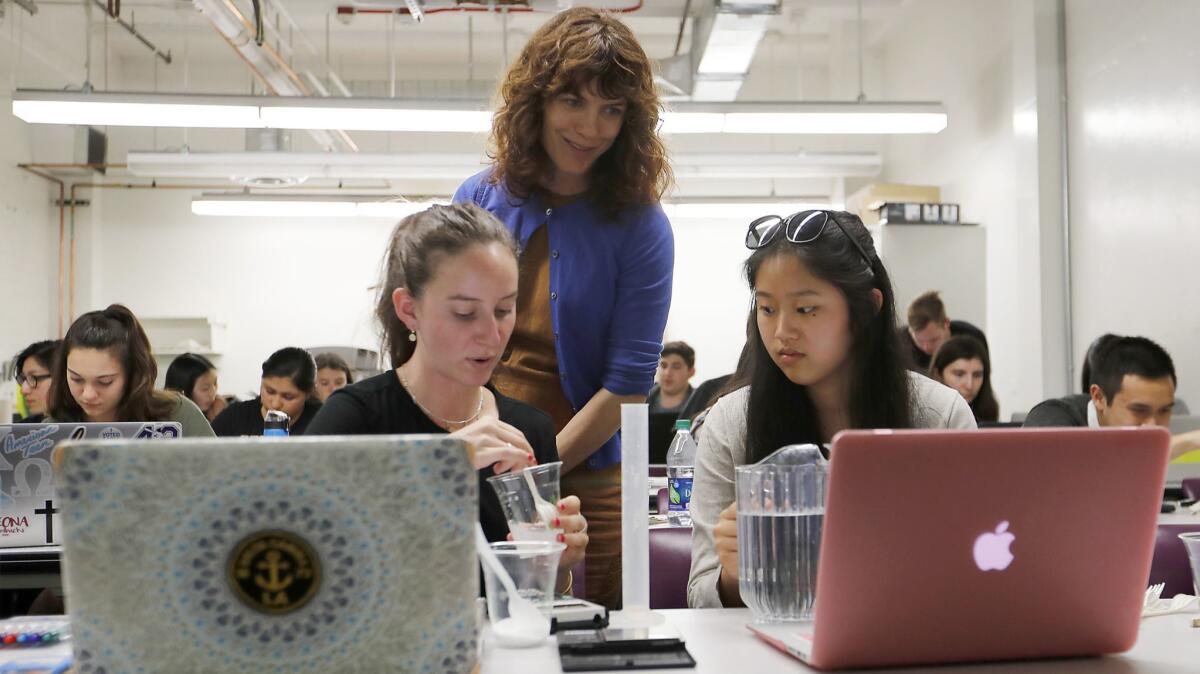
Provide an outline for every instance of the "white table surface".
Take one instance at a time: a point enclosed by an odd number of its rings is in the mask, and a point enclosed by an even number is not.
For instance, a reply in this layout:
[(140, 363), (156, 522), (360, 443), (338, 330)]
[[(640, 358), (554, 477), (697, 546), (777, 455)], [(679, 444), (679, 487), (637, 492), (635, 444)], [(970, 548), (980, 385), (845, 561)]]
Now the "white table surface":
[[(1200, 613), (1188, 613), (1144, 619), (1137, 644), (1130, 652), (1121, 655), (1079, 659), (876, 670), (871, 672), (901, 672), (905, 674), (952, 674), (960, 672), (987, 674), (1045, 674), (1067, 672), (1117, 674), (1194, 674), (1200, 671), (1200, 628), (1191, 628), (1191, 620), (1200, 617)], [(751, 619), (748, 609), (658, 610), (682, 635), (697, 665), (693, 672), (700, 674), (749, 674), (814, 671), (799, 661), (776, 650), (752, 635), (744, 626)], [(557, 674), (562, 672), (553, 639), (548, 639), (544, 646), (527, 649), (500, 649), (485, 632), (482, 674)], [(684, 673), (690, 670), (656, 670)]]

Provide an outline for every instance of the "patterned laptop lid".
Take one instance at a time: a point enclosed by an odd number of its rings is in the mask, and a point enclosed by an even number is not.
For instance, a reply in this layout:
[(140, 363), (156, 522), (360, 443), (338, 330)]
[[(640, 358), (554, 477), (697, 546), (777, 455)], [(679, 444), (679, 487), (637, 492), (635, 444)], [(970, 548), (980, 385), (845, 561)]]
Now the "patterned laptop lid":
[(267, 672), (468, 672), (476, 661), (478, 573), (472, 537), (477, 515), (477, 479), (462, 442), (441, 436), (358, 436), (352, 437), (188, 439), (165, 442), (74, 442), (63, 444), (59, 488), (64, 529), (64, 581), (79, 671), (200, 673)]
[(56, 500), (52, 454), (58, 443), (70, 439), (116, 439), (125, 438), (142, 439), (175, 438), (181, 436), (181, 424), (174, 422), (144, 422), (88, 423), (61, 422), (55, 423), (0, 425), (0, 549), (49, 546), (59, 543), (61, 526), (56, 526), (55, 518), (59, 511)]

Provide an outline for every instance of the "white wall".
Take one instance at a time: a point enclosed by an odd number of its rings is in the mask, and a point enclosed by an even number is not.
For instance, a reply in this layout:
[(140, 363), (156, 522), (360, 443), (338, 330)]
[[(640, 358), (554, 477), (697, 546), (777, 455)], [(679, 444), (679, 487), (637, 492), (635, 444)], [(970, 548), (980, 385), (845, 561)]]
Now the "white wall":
[[(57, 328), (57, 267), (58, 210), (53, 204), (59, 190), (49, 182), (17, 168), (17, 164), (32, 161), (31, 135), (25, 123), (5, 113), (0, 115), (0, 259), (4, 274), (4, 292), (0, 293), (0, 362), (7, 360), (32, 342), (55, 337)], [(0, 68), (0, 93), (0, 111), (11, 107), (6, 68)]]
[(1200, 156), (1200, 48), (1195, 39), (1195, 27), (1200, 24), (1200, 5), (1162, 0), (1128, 3), (1117, 0), (1067, 0), (1067, 17), (1072, 275), (1075, 349), (1081, 355), (1091, 340), (1106, 331), (1148, 336), (1161, 344), (1172, 354), (1180, 381), (1179, 394), (1195, 410), (1200, 399), (1200, 315), (1194, 280), (1200, 236), (1196, 223), (1200, 208), (1197, 161)]
[[(885, 177), (888, 181), (940, 186), (943, 201), (959, 203), (961, 219), (984, 226), (988, 247), (986, 325), (993, 366), (993, 385), (1004, 414), (1027, 409), (1048, 395), (1061, 395), (1063, 391), (1047, 389), (1043, 372), (1061, 365), (1042, 359), (1049, 333), (1066, 329), (1043, 322), (1041, 291), (1043, 279), (1041, 241), (1043, 225), (1038, 216), (1039, 199), (1052, 199), (1051, 193), (1039, 197), (1037, 180), (1039, 164), (1036, 124), (1022, 126), (1023, 114), (1038, 114), (1034, 28), (1036, 0), (997, 3), (986, 0), (917, 0), (909, 2), (891, 30), (892, 38), (883, 55), (887, 96), (896, 100), (942, 100), (949, 112), (949, 127), (936, 136), (892, 136), (885, 148)], [(970, 310), (946, 307), (952, 318)], [(956, 282), (949, 274), (942, 284), (949, 286)]]
[(378, 266), (394, 223), (388, 220), (257, 219), (204, 217), (191, 215), (189, 190), (96, 190), (91, 198), (103, 208), (103, 222), (95, 230), (91, 254), (96, 266), (90, 306), (81, 307), (81, 311), (115, 302), (125, 303), (140, 317), (205, 316), (226, 324), (226, 348), (220, 362), (220, 390), (241, 395), (257, 390), (263, 359), (283, 346), (346, 345), (377, 349), (378, 343), (371, 316)]

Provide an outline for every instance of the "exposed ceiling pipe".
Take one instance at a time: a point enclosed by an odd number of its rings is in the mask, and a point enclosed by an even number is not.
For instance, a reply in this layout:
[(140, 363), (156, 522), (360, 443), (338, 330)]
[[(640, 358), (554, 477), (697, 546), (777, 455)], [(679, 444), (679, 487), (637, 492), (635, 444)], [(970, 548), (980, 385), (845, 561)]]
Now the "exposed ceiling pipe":
[[(258, 30), (230, 0), (193, 0), (193, 4), (212, 24), (217, 31), (239, 55), (272, 95), (307, 96), (313, 94), (308, 86), (279, 53), (268, 44), (259, 45), (256, 41)], [(340, 146), (345, 150), (358, 151), (357, 146), (344, 131), (329, 131), (313, 130), (308, 133), (325, 151), (332, 151)]]
[(120, 5), (119, 0), (117, 0), (115, 7), (117, 14), (113, 14), (113, 9), (112, 0), (110, 0), (110, 4), (106, 5), (98, 0), (93, 0), (93, 3), (100, 8), (105, 9), (107, 17), (113, 20), (128, 32), (141, 43), (155, 54), (155, 56), (168, 65), (172, 63), (172, 58), (170, 50), (164, 53), (144, 35), (137, 30), (132, 23), (126, 22), (118, 16)]
[(687, 53), (660, 60), (661, 88), (672, 94), (689, 96), (693, 101), (735, 101), (745, 79), (752, 58), (765, 33), (770, 16), (780, 13), (780, 1), (750, 4), (733, 2), (726, 0), (716, 0), (699, 4), (698, 14), (693, 19), (691, 46)]
[[(348, 5), (338, 5), (337, 14), (343, 16), (352, 16), (358, 14), (392, 14), (411, 15), (416, 19), (419, 14), (428, 15), (447, 12), (472, 12), (495, 13), (507, 12), (514, 13), (544, 12), (551, 13), (561, 9), (558, 2), (539, 2), (535, 0), (527, 0), (523, 2), (490, 2), (464, 3), (454, 2), (452, 6), (430, 7), (427, 2), (417, 14), (412, 14), (408, 0), (399, 0), (395, 6), (386, 2), (370, 2)], [(597, 7), (605, 11), (620, 13), (630, 13), (640, 11), (645, 3), (640, 0), (631, 4), (618, 7)]]

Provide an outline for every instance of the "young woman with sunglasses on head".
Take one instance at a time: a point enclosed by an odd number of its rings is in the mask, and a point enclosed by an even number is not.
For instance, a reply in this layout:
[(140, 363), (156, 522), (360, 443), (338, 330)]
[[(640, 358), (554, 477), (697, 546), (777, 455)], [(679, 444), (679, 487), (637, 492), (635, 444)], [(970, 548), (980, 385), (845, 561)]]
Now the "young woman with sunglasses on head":
[(520, 243), (520, 294), (512, 341), (493, 379), (499, 391), (548, 412), (556, 426), (558, 451), (564, 465), (563, 491), (581, 496), (592, 533), (587, 562), (588, 599), (616, 608), (620, 600), (620, 446), (617, 436), (621, 403), (643, 402), (653, 383), (670, 302), (673, 264), (673, 240), (670, 226), (658, 202), (671, 178), (665, 147), (657, 133), (660, 106), (651, 64), (631, 30), (610, 13), (579, 7), (558, 13), (535, 32), (503, 80), (491, 135), (493, 167), (467, 180), (455, 194), (455, 202), (473, 201), (496, 215)]
[[(333, 392), (310, 426), (308, 435), (445, 433), (473, 444), (478, 475), (479, 520), (489, 541), (504, 540), (509, 531), (498, 497), (485, 478), (536, 463), (557, 461), (553, 424), (545, 413), (502, 394), (488, 383), (513, 330), (518, 281), (515, 242), (500, 222), (472, 203), (446, 207), (436, 206), (403, 219), (395, 229), (385, 259), (375, 312), (393, 369)], [(567, 546), (560, 559), (559, 592), (569, 592), (573, 580), (568, 570), (582, 558), (588, 542), (587, 522), (579, 512), (579, 499), (571, 495), (558, 503), (560, 538)]]
[(184, 437), (212, 437), (213, 433), (208, 421), (196, 405), (184, 395), (154, 389), (158, 368), (146, 333), (133, 313), (123, 305), (113, 304), (105, 309), (82, 314), (69, 328), (56, 355), (52, 370), (53, 382), (50, 399), (50, 410), (46, 422), (179, 422)]
[(738, 588), (738, 550), (734, 477), (734, 466), (757, 462), (781, 446), (800, 443), (826, 444), (841, 430), (880, 428), (975, 428), (970, 408), (956, 392), (920, 374), (909, 372), (896, 333), (894, 298), (888, 274), (876, 253), (870, 236), (858, 217), (846, 212), (806, 211), (784, 218), (769, 216), (752, 222), (745, 243), (753, 251), (744, 268), (754, 298), (748, 385), (721, 398), (708, 414), (698, 449), (691, 506), (694, 530), (692, 564), (688, 587), (690, 607), (742, 606)]

